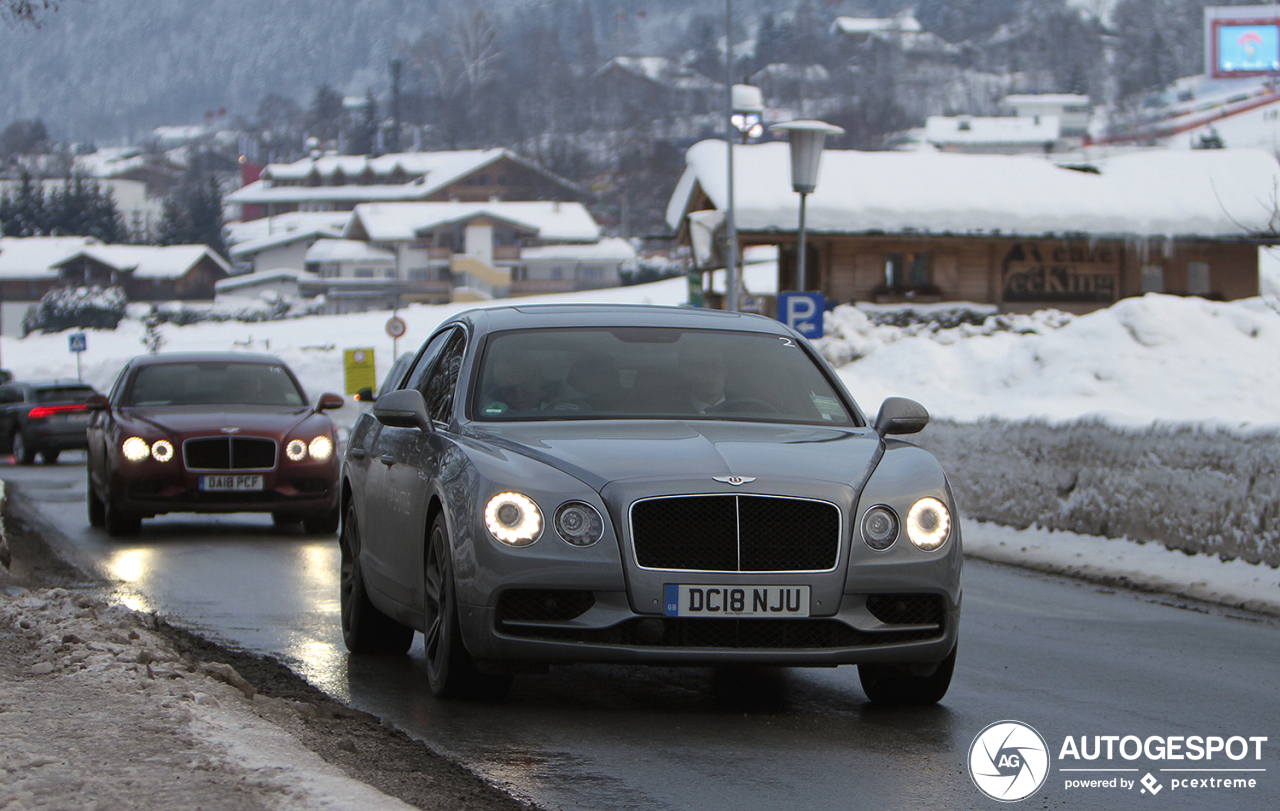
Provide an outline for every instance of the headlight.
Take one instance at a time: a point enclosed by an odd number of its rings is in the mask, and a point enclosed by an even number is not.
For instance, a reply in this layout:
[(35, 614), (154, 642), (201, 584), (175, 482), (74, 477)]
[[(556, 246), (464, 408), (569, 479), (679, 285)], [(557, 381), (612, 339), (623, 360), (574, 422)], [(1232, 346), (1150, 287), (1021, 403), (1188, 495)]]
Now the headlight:
[(322, 435), (316, 437), (309, 443), (308, 448), (309, 452), (314, 459), (318, 461), (325, 461), (332, 455), (333, 449), (333, 441), (327, 436)]
[(144, 460), (150, 455), (150, 449), (148, 443), (140, 437), (134, 436), (125, 440), (122, 444), (122, 451), (126, 459), (130, 461), (137, 462)]
[(288, 458), (292, 461), (301, 461), (306, 457), (307, 449), (306, 443), (299, 439), (293, 439), (287, 443), (285, 451)]
[(485, 510), (485, 522), (490, 533), (498, 540), (513, 546), (524, 546), (532, 543), (540, 536), (543, 519), (537, 505), (524, 495), (513, 492), (504, 492), (496, 495), (489, 500)]
[(584, 502), (572, 501), (560, 506), (555, 513), (554, 522), (557, 533), (567, 542), (576, 546), (589, 546), (597, 542), (603, 535), (603, 519), (593, 506)]
[[(166, 462), (172, 459), (174, 455), (174, 449), (171, 443), (166, 440), (162, 439), (153, 443), (150, 448), (150, 452), (153, 458), (159, 462)], [(129, 451), (126, 450), (126, 456)]]
[(864, 515), (862, 522), (862, 535), (865, 543), (872, 548), (878, 550), (885, 550), (894, 543), (898, 534), (899, 525), (897, 516), (890, 508), (883, 506), (877, 506), (868, 510)]
[(907, 530), (909, 538), (920, 550), (933, 551), (941, 547), (949, 535), (950, 519), (946, 506), (936, 498), (928, 497), (919, 500), (912, 506), (907, 519)]

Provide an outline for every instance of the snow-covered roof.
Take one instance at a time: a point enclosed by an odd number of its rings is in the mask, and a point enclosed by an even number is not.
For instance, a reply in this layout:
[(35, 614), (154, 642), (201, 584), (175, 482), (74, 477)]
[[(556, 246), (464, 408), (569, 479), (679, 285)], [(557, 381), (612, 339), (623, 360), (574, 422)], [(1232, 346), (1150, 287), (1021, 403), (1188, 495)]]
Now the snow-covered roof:
[(352, 236), (357, 228), (372, 241), (402, 241), (415, 239), (420, 231), (448, 224), (487, 216), (533, 230), (544, 240), (594, 242), (600, 238), (600, 229), (583, 204), (574, 202), (530, 201), (502, 201), (481, 203), (443, 202), (391, 203), (370, 203), (357, 205), (344, 236)]
[(1013, 117), (929, 116), (926, 120), (926, 140), (935, 144), (1039, 144), (1055, 141), (1060, 135), (1060, 118), (1055, 115)]
[(842, 16), (835, 19), (832, 27), (833, 31), (845, 34), (865, 34), (881, 32), (898, 32), (917, 33), (923, 31), (923, 27), (915, 17), (908, 14), (885, 18), (871, 18)]
[(226, 223), (228, 243), (234, 245), (292, 232), (329, 229), (341, 232), (351, 218), (351, 212), (289, 212), (252, 220)]
[(68, 237), (0, 237), (0, 279), (10, 280), (40, 278), (57, 275), (55, 266), (89, 246), (97, 245), (101, 242), (94, 237), (72, 236)]
[(279, 268), (246, 274), (215, 281), (215, 292), (224, 292), (282, 280), (301, 281), (318, 281), (320, 277), (312, 272), (286, 268)]
[(655, 82), (661, 82), (672, 70), (672, 61), (663, 57), (639, 57), (619, 56), (611, 59), (598, 73), (604, 73), (612, 67), (616, 67), (641, 76)]
[(205, 245), (148, 246), (144, 245), (91, 245), (57, 263), (58, 267), (83, 256), (94, 260), (120, 271), (131, 271), (134, 278), (171, 279), (180, 278), (205, 257), (209, 258), (225, 272), (229, 273), (230, 267), (224, 259)]
[[(258, 179), (225, 197), (228, 203), (258, 205), (277, 203), (338, 202), (346, 203), (420, 200), (500, 159), (508, 159), (567, 187), (574, 187), (572, 183), (547, 171), (506, 148), (412, 153), (394, 153), (378, 156), (328, 155), (304, 159), (286, 164), (269, 164)], [(324, 185), (277, 185), (281, 183), (297, 184), (315, 175)], [(401, 183), (386, 183), (398, 170), (409, 180)], [(339, 182), (371, 177), (376, 183)]]
[(300, 228), (289, 230), (280, 230), (268, 235), (238, 243), (228, 249), (233, 257), (251, 256), (262, 251), (302, 241), (319, 239), (327, 237), (335, 238), (340, 237), (348, 215), (341, 224), (326, 223), (307, 228)]
[(525, 248), (521, 252), (521, 259), (530, 261), (611, 262), (623, 262), (633, 260), (638, 256), (633, 246), (625, 239), (613, 237), (601, 239), (598, 243), (587, 244), (553, 245)]
[(305, 262), (361, 262), (394, 263), (397, 257), (393, 252), (371, 246), (368, 242), (358, 240), (336, 239), (320, 239), (309, 248), (305, 257)]
[[(1045, 235), (1242, 237), (1271, 230), (1280, 171), (1276, 158), (1263, 150), (1157, 150), (1119, 155), (1091, 164), (1096, 173), (1063, 168), (1039, 157), (918, 152), (866, 152), (830, 149), (823, 154), (816, 191), (807, 198), (807, 227), (814, 232)], [(735, 147), (735, 216), (738, 229), (754, 231), (792, 231), (798, 227), (798, 201), (790, 182), (789, 146), (784, 142)], [(696, 187), (700, 187), (718, 209), (725, 209), (725, 142), (711, 139), (694, 145), (687, 153), (688, 166), (671, 198), (666, 217), (672, 228), (678, 228)]]
[(1091, 101), (1089, 96), (1080, 94), (1058, 94), (1047, 93), (1043, 94), (1015, 94), (1004, 97), (1002, 101), (1007, 105), (1043, 105), (1047, 106), (1090, 105)]

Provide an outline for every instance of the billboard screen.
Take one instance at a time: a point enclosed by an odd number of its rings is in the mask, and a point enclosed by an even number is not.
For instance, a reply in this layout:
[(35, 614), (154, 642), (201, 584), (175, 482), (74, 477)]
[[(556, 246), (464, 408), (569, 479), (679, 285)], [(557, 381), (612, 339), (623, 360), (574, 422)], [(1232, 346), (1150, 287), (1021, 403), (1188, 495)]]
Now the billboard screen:
[(1255, 24), (1224, 24), (1216, 26), (1216, 56), (1215, 73), (1223, 75), (1280, 71), (1280, 22), (1260, 22)]

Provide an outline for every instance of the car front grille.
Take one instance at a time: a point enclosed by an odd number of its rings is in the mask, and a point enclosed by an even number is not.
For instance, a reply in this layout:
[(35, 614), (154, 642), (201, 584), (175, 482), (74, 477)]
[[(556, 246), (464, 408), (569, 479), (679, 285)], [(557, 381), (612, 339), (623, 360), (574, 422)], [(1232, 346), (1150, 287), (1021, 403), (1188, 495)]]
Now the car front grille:
[(211, 437), (186, 440), (183, 446), (184, 463), (188, 470), (264, 470), (275, 468), (276, 446), (275, 440), (249, 437)]
[(631, 513), (632, 536), (638, 565), (649, 569), (742, 572), (826, 571), (835, 568), (840, 542), (840, 510), (832, 503), (806, 499), (749, 495), (698, 495), (647, 499), (634, 503)]

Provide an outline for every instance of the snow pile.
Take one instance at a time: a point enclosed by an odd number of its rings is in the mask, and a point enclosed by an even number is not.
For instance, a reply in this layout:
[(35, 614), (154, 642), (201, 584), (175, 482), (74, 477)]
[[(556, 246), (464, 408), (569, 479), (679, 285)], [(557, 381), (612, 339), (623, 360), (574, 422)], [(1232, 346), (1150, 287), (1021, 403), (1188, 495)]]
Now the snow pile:
[(289, 715), (316, 718), (320, 710), (315, 705), (262, 696), (228, 664), (203, 662), (179, 654), (157, 630), (154, 617), (60, 588), (25, 591), (9, 588), (0, 593), (0, 625), (35, 643), (35, 661), (25, 666), (26, 678), (12, 672), (14, 661), (5, 661), (5, 694), (0, 706), (0, 808), (57, 809), (76, 807), (162, 807), (178, 809), (224, 807), (405, 809), (409, 807), (345, 776), (299, 744), (271, 720)]
[(834, 310), (835, 335), (823, 346), (850, 390), (863, 406), (873, 412), (884, 397), (900, 394), (920, 401), (934, 416), (967, 422), (990, 418), (1013, 420), (1041, 419), (1053, 424), (1089, 418), (1120, 426), (1144, 426), (1159, 422), (1241, 427), (1280, 424), (1275, 404), (1280, 401), (1280, 377), (1273, 372), (1274, 359), (1280, 356), (1280, 315), (1259, 298), (1227, 303), (1149, 293), (1080, 317), (1047, 310), (1027, 316), (1002, 315), (987, 319), (981, 327), (964, 323), (952, 328), (875, 326), (866, 315)]

